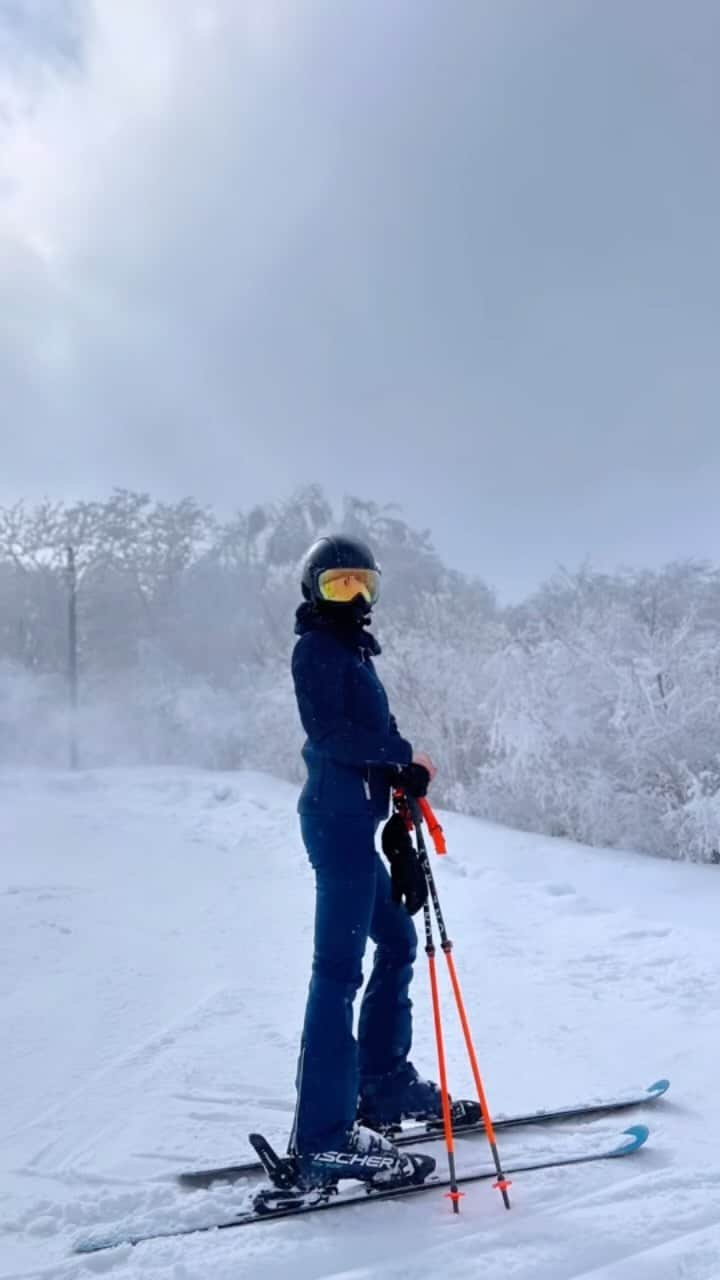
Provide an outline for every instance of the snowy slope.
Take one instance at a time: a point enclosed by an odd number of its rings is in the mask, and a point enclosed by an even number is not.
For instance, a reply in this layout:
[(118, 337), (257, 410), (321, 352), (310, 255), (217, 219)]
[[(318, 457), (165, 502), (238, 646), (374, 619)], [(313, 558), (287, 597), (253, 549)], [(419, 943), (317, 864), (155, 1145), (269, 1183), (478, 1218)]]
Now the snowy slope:
[[(139, 1225), (210, 1221), (237, 1205), (243, 1189), (187, 1194), (176, 1190), (171, 1175), (184, 1167), (244, 1156), (247, 1131), (257, 1128), (283, 1143), (291, 1121), (293, 1069), (311, 953), (312, 884), (297, 832), (294, 789), (261, 775), (221, 775), (171, 770), (80, 775), (0, 774), (0, 1099), (0, 1278), (34, 1276), (251, 1280), (429, 1280), (444, 1274), (488, 1280), (671, 1280), (720, 1280), (720, 1130), (715, 1073), (720, 1036), (720, 980), (717, 935), (720, 870), (584, 849), (447, 814), (445, 823), (451, 855), (435, 863), (492, 1106), (496, 1112), (580, 1101), (671, 1076), (672, 1095), (647, 1115), (598, 1121), (579, 1130), (504, 1134), (500, 1148), (509, 1158), (560, 1143), (581, 1149), (591, 1133), (614, 1135), (631, 1120), (646, 1119), (652, 1130), (651, 1145), (631, 1161), (516, 1177), (509, 1215), (487, 1183), (470, 1189), (458, 1220), (440, 1195), (241, 1231), (163, 1241), (83, 1259), (69, 1253), (78, 1235), (127, 1220)], [(416, 1063), (434, 1074), (434, 1057), (423, 957), (416, 984)], [(471, 1081), (447, 1000), (452, 1089), (471, 1095)], [(478, 1140), (460, 1150), (460, 1166), (486, 1154)]]

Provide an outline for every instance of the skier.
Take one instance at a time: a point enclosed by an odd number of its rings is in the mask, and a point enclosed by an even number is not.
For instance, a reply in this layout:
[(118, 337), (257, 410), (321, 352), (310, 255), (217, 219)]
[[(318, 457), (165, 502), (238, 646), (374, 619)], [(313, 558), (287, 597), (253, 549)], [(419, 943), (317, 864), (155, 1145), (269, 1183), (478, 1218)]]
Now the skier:
[[(410, 913), (422, 906), (428, 892), (413, 844), (391, 819), (383, 834), (383, 847), (392, 860), (392, 881), (374, 846), (377, 827), (388, 814), (391, 783), (422, 797), (436, 772), (427, 754), (415, 752), (399, 732), (372, 660), (381, 648), (366, 628), (379, 593), (380, 571), (371, 549), (354, 538), (336, 536), (319, 539), (308, 551), (302, 573), (303, 602), (297, 610), (292, 670), (300, 718), (308, 738), (302, 750), (308, 774), (298, 805), (303, 840), (316, 877), (314, 956), (297, 1072), (297, 1108), (289, 1146), (308, 1185), (348, 1178), (375, 1180), (400, 1183), (413, 1179), (412, 1161), (376, 1130), (396, 1125), (404, 1118), (435, 1119), (442, 1113), (438, 1085), (420, 1078), (409, 1059), (412, 1031), (409, 989), (418, 941)], [(362, 981), (361, 965), (368, 938), (376, 942), (375, 963), (361, 1004), (357, 1044), (353, 1036), (353, 1001)]]

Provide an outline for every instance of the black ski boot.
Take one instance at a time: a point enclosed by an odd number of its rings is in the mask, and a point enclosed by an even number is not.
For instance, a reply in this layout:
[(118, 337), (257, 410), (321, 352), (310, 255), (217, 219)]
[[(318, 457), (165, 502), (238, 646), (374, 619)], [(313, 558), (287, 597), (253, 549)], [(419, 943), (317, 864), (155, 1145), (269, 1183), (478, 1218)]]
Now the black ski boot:
[(386, 1138), (356, 1123), (342, 1148), (285, 1157), (280, 1157), (261, 1135), (251, 1135), (250, 1140), (269, 1177), (272, 1187), (258, 1192), (254, 1202), (257, 1211), (270, 1211), (328, 1198), (336, 1192), (339, 1181), (348, 1179), (360, 1181), (370, 1190), (422, 1184), (435, 1169), (436, 1160), (424, 1154), (402, 1153)]

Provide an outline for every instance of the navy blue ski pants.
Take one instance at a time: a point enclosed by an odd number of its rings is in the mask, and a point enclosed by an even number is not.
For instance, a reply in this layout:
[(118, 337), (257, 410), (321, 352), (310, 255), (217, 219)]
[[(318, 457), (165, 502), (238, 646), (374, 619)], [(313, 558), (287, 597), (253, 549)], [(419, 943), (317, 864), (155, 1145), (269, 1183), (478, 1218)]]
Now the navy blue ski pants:
[[(391, 901), (390, 877), (374, 845), (376, 822), (371, 816), (301, 816), (302, 835), (316, 877), (316, 906), (313, 962), (297, 1076), (297, 1107), (291, 1148), (301, 1153), (342, 1148), (356, 1115), (358, 1095), (362, 1083), (395, 1070), (406, 1061), (412, 1038), (411, 1002), (408, 994), (417, 947), (415, 925), (405, 909)], [(357, 1043), (353, 1035), (353, 1002), (363, 979), (362, 962), (368, 938), (377, 943), (373, 967), (361, 1004)]]

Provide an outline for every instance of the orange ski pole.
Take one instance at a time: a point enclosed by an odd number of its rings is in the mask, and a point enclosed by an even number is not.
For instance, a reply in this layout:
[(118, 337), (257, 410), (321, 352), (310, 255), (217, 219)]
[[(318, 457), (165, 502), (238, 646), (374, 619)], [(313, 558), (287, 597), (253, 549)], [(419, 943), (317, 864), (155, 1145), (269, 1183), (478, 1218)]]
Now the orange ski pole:
[(443, 829), (438, 820), (427, 799), (424, 797), (418, 800), (418, 804), (423, 817), (428, 827), (428, 830), (435, 846), (436, 853), (443, 856), (447, 851)]
[[(415, 801), (419, 808), (423, 818), (427, 824), (429, 832), (433, 840), (437, 855), (445, 855), (447, 851), (443, 828), (425, 796)], [(393, 790), (393, 796), (397, 809), (402, 815), (408, 830), (412, 832), (414, 825), (414, 819), (408, 807), (408, 800), (404, 791), (398, 787)]]
[(426, 943), (426, 953), (428, 957), (430, 982), (441, 1092), (443, 1125), (448, 1162), (450, 1189), (448, 1196), (451, 1201), (454, 1214), (459, 1212), (459, 1202), (462, 1194), (459, 1190), (456, 1176), (454, 1138), (452, 1126), (443, 1035), (435, 958), (436, 954), (432, 931), (432, 923), (429, 905), (425, 903), (424, 916)]
[[(419, 856), (427, 879), (429, 892), (440, 933), (441, 947), (446, 956), (451, 982), (464, 1037), (485, 1129), (497, 1174), (497, 1180), (493, 1186), (501, 1192), (506, 1209), (511, 1208), (508, 1192), (511, 1183), (504, 1174), (499, 1155), (494, 1127), (479, 1067), (452, 952), (453, 945), (448, 936), (442, 911), (422, 830), (423, 813), (420, 805), (414, 797), (407, 796), (407, 802), (414, 825)], [(427, 903), (425, 909), (429, 917)]]

